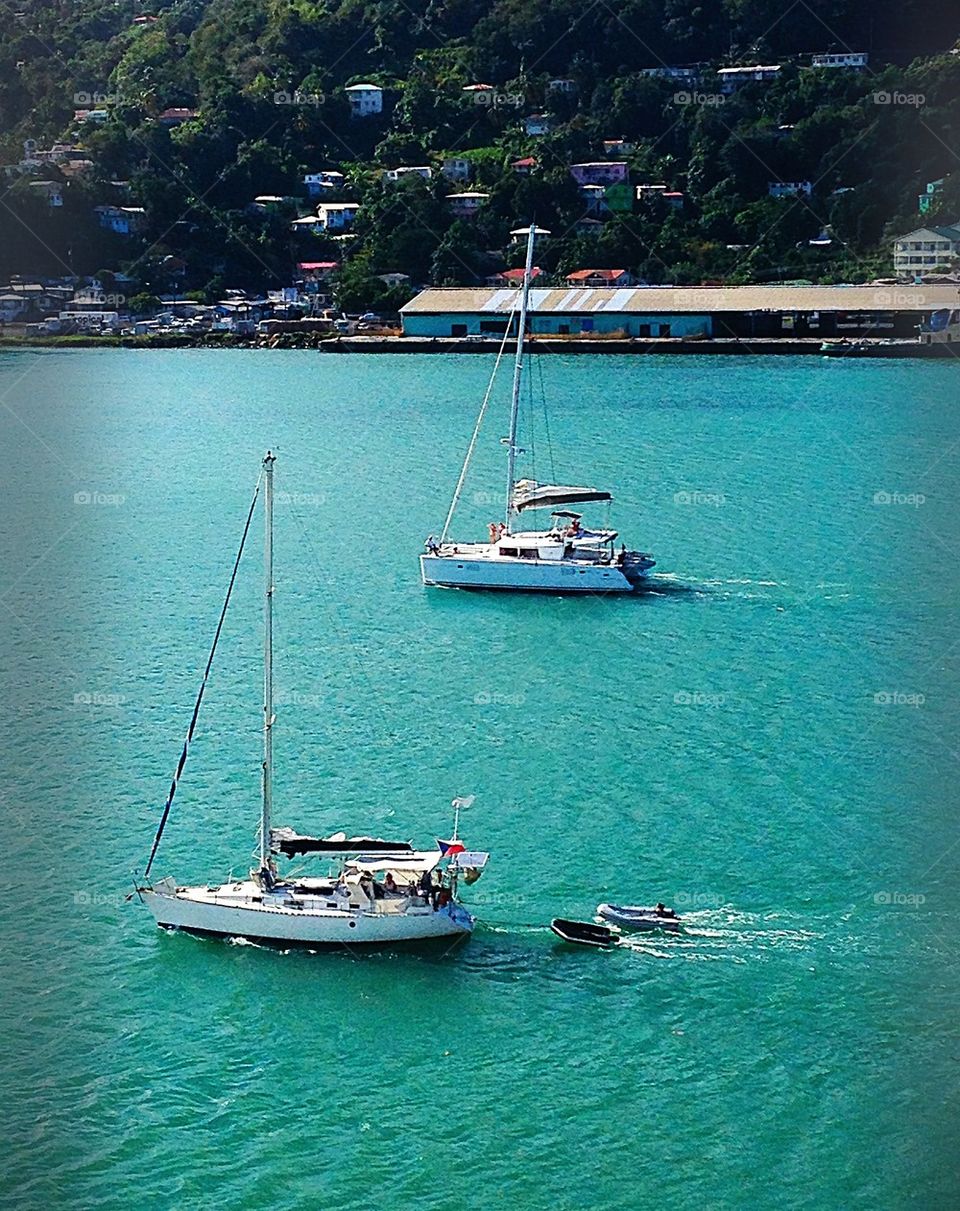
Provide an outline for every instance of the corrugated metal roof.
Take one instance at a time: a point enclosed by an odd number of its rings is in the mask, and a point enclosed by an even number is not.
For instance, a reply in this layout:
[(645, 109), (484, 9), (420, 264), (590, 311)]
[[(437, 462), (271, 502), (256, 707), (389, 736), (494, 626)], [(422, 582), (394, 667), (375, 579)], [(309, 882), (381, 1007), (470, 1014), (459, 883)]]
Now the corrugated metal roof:
[[(960, 287), (952, 285), (918, 285), (679, 287), (597, 288), (533, 288), (530, 292), (530, 310), (541, 313), (606, 311), (639, 314), (694, 313), (764, 311), (928, 311), (934, 309), (960, 307)], [(432, 288), (423, 291), (400, 309), (406, 314), (473, 313), (484, 312), (509, 313), (517, 302), (518, 290), (511, 288)]]

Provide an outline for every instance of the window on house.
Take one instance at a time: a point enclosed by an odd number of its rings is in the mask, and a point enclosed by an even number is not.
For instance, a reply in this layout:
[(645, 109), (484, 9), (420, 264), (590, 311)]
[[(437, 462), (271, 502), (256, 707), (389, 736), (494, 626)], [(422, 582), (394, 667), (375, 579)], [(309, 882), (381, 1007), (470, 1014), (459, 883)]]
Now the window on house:
[(468, 325), (461, 323), (456, 323), (451, 325), (451, 336), (458, 337), (463, 337), (467, 335), (468, 331)]
[(642, 324), (638, 324), (637, 333), (639, 337), (649, 337), (651, 334), (651, 328), (650, 324), (640, 323)]
[(671, 325), (661, 323), (658, 327), (658, 335), (661, 337), (671, 337)]

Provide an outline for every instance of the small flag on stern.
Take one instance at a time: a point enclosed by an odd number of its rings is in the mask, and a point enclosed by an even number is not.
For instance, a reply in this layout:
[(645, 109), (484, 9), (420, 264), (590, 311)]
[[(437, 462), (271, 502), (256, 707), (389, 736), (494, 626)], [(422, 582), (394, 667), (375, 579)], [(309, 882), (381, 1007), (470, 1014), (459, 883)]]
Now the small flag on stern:
[(458, 840), (447, 840), (437, 839), (437, 843), (443, 857), (451, 857), (458, 854), (466, 852), (465, 846)]
[(452, 800), (451, 806), (455, 809), (466, 809), (470, 807), (475, 800), (475, 794), (463, 797), (457, 797)]

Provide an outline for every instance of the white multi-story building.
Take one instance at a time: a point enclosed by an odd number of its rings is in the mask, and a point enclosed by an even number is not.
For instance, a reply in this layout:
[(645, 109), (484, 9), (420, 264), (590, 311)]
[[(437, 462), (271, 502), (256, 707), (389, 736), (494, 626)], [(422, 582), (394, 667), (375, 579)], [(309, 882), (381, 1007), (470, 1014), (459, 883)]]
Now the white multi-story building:
[(657, 67), (641, 69), (640, 75), (652, 78), (657, 78), (686, 83), (698, 83), (702, 75), (701, 69), (696, 66), (682, 66), (662, 65)]
[(425, 180), (430, 180), (432, 176), (432, 169), (428, 166), (424, 165), (422, 166), (405, 166), (384, 171), (383, 176), (384, 180), (396, 182), (408, 176), (418, 176)]
[(336, 171), (323, 171), (315, 173), (309, 173), (304, 176), (303, 181), (307, 188), (310, 197), (318, 196), (323, 192), (335, 191), (343, 187), (345, 179), (344, 174)]
[(351, 107), (352, 117), (363, 117), (380, 114), (383, 106), (383, 92), (382, 88), (374, 84), (366, 82), (348, 86), (344, 89)]
[(94, 211), (97, 215), (100, 226), (111, 230), (119, 234), (128, 235), (140, 230), (145, 221), (145, 211), (143, 207), (121, 207), (110, 205), (100, 205), (95, 207)]
[(812, 68), (838, 68), (863, 69), (868, 66), (869, 55), (865, 52), (842, 52), (840, 53), (831, 53), (813, 54), (812, 59)]
[(770, 82), (776, 79), (781, 70), (781, 65), (745, 65), (720, 68), (717, 73), (722, 93), (732, 93), (739, 86), (753, 82)]
[(475, 191), (465, 191), (457, 193), (446, 195), (448, 203), (457, 218), (470, 218), (474, 216), (482, 205), (489, 197), (488, 193)]
[(344, 230), (352, 224), (360, 208), (358, 203), (321, 203), (317, 208), (317, 217), (324, 231)]
[(894, 269), (899, 274), (916, 276), (933, 270), (940, 266), (950, 266), (960, 255), (960, 225), (948, 226), (934, 226), (917, 229), (898, 238), (894, 245)]

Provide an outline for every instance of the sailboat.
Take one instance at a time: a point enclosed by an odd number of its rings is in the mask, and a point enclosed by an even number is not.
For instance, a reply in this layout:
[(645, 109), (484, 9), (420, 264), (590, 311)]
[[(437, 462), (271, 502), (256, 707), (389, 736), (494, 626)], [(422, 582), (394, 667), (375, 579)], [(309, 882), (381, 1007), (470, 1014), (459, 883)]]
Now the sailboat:
[[(429, 537), (420, 558), (422, 582), (427, 586), (556, 592), (631, 592), (641, 584), (656, 561), (647, 553), (616, 546), (619, 535), (616, 530), (586, 528), (582, 523), (583, 515), (569, 506), (612, 500), (610, 492), (580, 485), (543, 484), (531, 479), (516, 479), (519, 406), (535, 237), (550, 233), (532, 224), (511, 234), (527, 237), (526, 263), (519, 303), (509, 433), (506, 439), (507, 481), (503, 521), (489, 523), (488, 542), (453, 542), (448, 536), (507, 340), (505, 334), (440, 538)], [(551, 509), (551, 525), (546, 529), (526, 530), (520, 521), (529, 511)]]
[[(275, 455), (268, 451), (263, 463), (183, 749), (159, 823), (143, 878), (135, 880), (136, 893), (161, 927), (201, 934), (282, 943), (372, 945), (467, 936), (474, 930), (475, 918), (458, 899), (458, 880), (473, 883), (486, 866), (489, 854), (468, 851), (458, 837), (460, 808), (469, 805), (470, 799), (454, 798), (453, 838), (437, 841), (436, 849), (416, 850), (410, 841), (336, 832), (323, 837), (301, 834), (288, 827), (273, 827), (273, 732), (276, 723), (273, 702), (273, 515)], [(151, 871), (185, 763), (261, 487), (265, 520), (264, 661), (263, 749), (259, 838), (256, 864), (247, 877), (193, 886), (178, 885), (171, 876), (150, 882)], [(311, 877), (299, 871), (281, 875), (278, 862), (311, 855), (328, 862), (328, 870)]]

